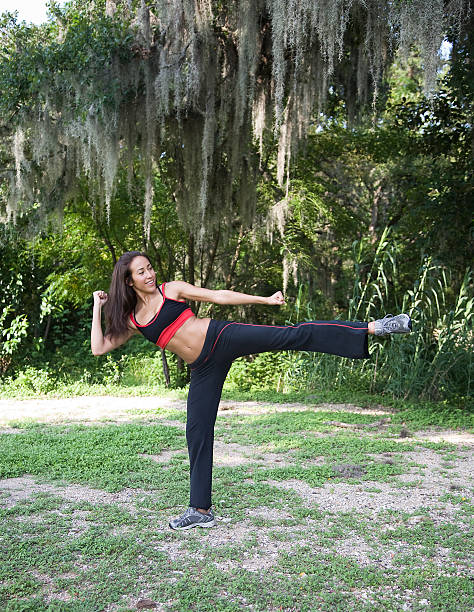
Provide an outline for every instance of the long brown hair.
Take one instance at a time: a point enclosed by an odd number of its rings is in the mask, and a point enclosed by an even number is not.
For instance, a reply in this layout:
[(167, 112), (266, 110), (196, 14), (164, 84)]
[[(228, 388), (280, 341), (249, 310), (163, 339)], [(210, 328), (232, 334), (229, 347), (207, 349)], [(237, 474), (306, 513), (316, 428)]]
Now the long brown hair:
[(128, 321), (129, 316), (136, 306), (137, 300), (136, 294), (133, 288), (128, 284), (131, 277), (130, 264), (135, 257), (142, 256), (151, 261), (146, 253), (137, 251), (123, 253), (115, 264), (108, 294), (108, 299), (104, 307), (106, 319), (106, 336), (117, 337), (127, 332), (129, 328)]

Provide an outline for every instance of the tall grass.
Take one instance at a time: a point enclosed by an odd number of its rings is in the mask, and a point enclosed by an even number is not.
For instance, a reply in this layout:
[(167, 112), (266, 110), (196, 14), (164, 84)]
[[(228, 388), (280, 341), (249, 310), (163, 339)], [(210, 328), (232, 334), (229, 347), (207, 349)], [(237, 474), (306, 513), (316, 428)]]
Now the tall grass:
[[(439, 400), (455, 400), (464, 405), (472, 405), (473, 339), (474, 299), (472, 295), (472, 271), (467, 269), (457, 294), (453, 293), (451, 273), (428, 258), (423, 261), (413, 286), (404, 290), (399, 278), (397, 262), (397, 247), (389, 238), (389, 232), (385, 231), (374, 251), (366, 241), (353, 244), (355, 277), (347, 315), (348, 320), (374, 320), (391, 311), (408, 313), (413, 319), (413, 332), (409, 335), (381, 338), (372, 337), (369, 350), (372, 358), (366, 361), (350, 361), (332, 356), (308, 354), (302, 358), (290, 357), (285, 379), (286, 387), (301, 388), (302, 384), (316, 388), (347, 388), (389, 394), (394, 397)], [(310, 306), (306, 305), (305, 313), (308, 319), (313, 318)]]

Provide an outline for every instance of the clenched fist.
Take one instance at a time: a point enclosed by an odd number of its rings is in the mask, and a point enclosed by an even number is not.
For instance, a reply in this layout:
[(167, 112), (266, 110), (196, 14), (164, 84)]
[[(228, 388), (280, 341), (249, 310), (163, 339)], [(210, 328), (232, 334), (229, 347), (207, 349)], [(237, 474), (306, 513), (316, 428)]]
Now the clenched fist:
[(93, 292), (94, 302), (94, 306), (97, 305), (102, 306), (107, 302), (108, 298), (108, 294), (105, 292), (101, 290)]
[(279, 291), (267, 298), (267, 301), (268, 305), (283, 305), (285, 304), (285, 300), (281, 291)]

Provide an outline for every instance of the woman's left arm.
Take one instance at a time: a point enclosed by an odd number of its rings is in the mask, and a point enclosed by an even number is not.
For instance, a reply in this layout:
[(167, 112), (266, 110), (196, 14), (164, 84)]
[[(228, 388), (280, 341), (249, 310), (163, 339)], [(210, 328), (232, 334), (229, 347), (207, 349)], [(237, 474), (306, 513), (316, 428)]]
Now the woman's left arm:
[(198, 287), (183, 281), (172, 281), (166, 284), (166, 295), (172, 299), (185, 299), (202, 302), (209, 302), (224, 305), (254, 304), (271, 305), (281, 305), (286, 304), (281, 290), (269, 297), (257, 296), (236, 292), (229, 290), (212, 290)]

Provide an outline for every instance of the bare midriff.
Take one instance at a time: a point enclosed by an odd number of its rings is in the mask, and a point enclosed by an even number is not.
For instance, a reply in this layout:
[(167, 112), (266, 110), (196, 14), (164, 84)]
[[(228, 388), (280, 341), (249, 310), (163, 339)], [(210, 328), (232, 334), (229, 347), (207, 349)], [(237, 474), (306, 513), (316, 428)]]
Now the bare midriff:
[(166, 349), (176, 354), (189, 364), (193, 363), (201, 353), (205, 340), (211, 318), (198, 318), (194, 316), (185, 321), (166, 345)]

